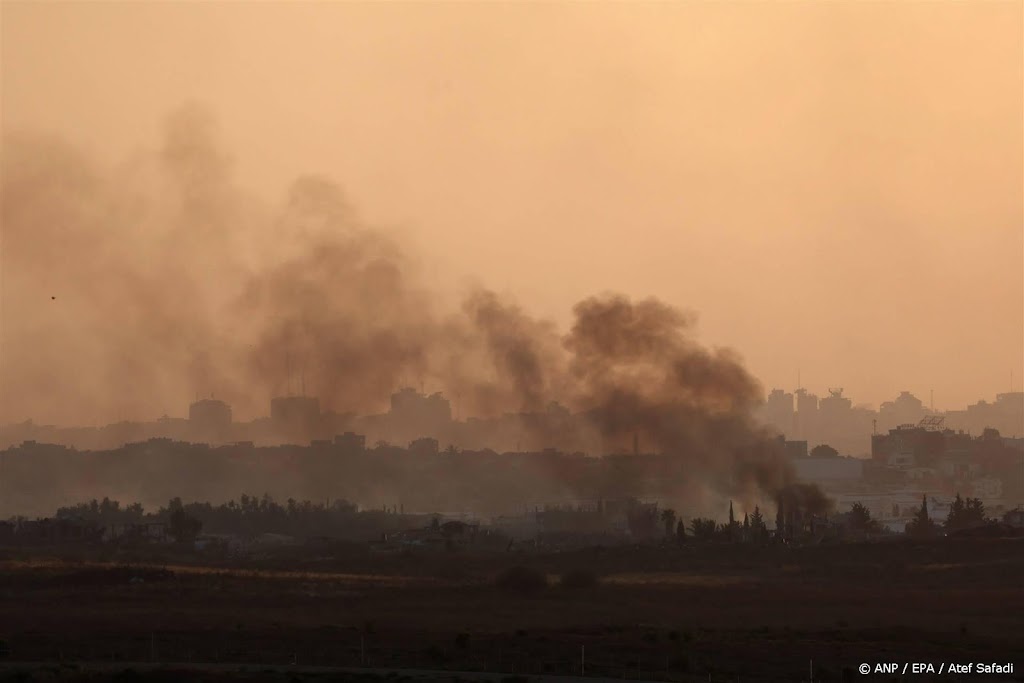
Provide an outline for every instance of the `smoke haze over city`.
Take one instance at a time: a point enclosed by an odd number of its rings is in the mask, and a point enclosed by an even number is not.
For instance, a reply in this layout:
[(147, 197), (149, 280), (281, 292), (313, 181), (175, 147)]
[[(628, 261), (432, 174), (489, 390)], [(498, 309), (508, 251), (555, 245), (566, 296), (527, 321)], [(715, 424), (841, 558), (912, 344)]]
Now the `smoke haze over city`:
[[(766, 386), (842, 386), (859, 401), (877, 404), (910, 387), (942, 408), (958, 408), (1024, 380), (1019, 350), (1023, 345), (1020, 7), (1015, 3), (751, 6), (547, 7), (143, 5), (131, 8), (6, 4), (3, 11), (3, 301), (0, 418), (89, 425), (178, 413), (196, 395), (225, 397), (243, 418), (264, 414), (267, 397), (305, 386), (333, 410), (373, 411), (401, 384), (445, 391), (463, 415), (535, 408), (552, 397), (579, 404), (579, 382), (604, 382), (603, 369), (578, 365), (588, 342), (565, 345), (601, 307), (626, 308), (727, 373), (731, 402), (753, 402)], [(717, 345), (738, 350), (750, 372), (714, 350)], [(700, 313), (700, 332), (677, 317)]]
[(481, 683), (903, 680), (1011, 681), (1024, 670), (1024, 206), (1024, 1), (404, 2), (0, 2), (0, 680), (400, 681)]

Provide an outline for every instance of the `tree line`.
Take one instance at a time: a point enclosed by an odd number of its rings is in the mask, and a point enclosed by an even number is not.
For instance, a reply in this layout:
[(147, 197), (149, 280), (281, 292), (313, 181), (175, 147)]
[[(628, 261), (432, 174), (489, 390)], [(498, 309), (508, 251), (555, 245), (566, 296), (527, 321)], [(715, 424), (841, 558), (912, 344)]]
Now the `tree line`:
[(170, 535), (179, 540), (194, 538), (201, 532), (247, 536), (270, 533), (302, 537), (321, 536), (345, 536), (378, 526), (384, 517), (396, 521), (397, 510), (386, 511), (382, 510), (359, 511), (356, 505), (345, 500), (325, 502), (299, 501), (290, 498), (282, 504), (265, 494), (261, 497), (244, 494), (238, 499), (215, 505), (208, 502), (185, 503), (177, 496), (154, 512), (147, 512), (138, 502), (123, 507), (119, 502), (106, 498), (57, 509), (57, 519), (79, 520), (100, 525), (140, 525), (150, 523), (166, 523)]
[[(690, 538), (703, 541), (763, 542), (773, 538), (779, 538), (785, 525), (781, 515), (776, 518), (774, 533), (769, 530), (763, 515), (757, 506), (751, 515), (744, 513), (742, 523), (735, 518), (732, 502), (730, 502), (728, 523), (719, 523), (710, 518), (693, 517), (687, 527), (672, 508), (662, 509), (660, 516), (667, 538), (683, 544)], [(995, 521), (986, 517), (985, 505), (980, 498), (963, 498), (958, 492), (945, 521), (940, 524), (931, 519), (928, 510), (927, 496), (923, 497), (922, 504), (905, 528), (907, 534), (915, 537), (934, 536), (943, 531), (948, 533), (977, 527)], [(870, 510), (860, 501), (854, 503), (846, 517), (844, 526), (848, 531), (864, 533), (885, 533), (885, 529), (879, 521), (872, 518)]]
[(715, 519), (698, 517), (691, 519), (688, 530), (682, 519), (678, 519), (675, 510), (668, 508), (662, 510), (660, 516), (665, 532), (666, 538), (674, 540), (678, 543), (686, 543), (690, 538), (701, 541), (717, 540), (739, 542), (764, 542), (769, 540), (772, 536), (763, 515), (757, 505), (751, 514), (744, 513), (743, 521), (739, 522), (735, 517), (733, 505), (730, 500), (728, 523), (718, 523)]
[[(948, 532), (952, 532), (977, 527), (994, 521), (987, 518), (983, 502), (978, 498), (968, 498), (964, 499), (957, 493), (946, 519), (941, 528)], [(924, 496), (920, 507), (913, 518), (906, 526), (906, 533), (913, 536), (924, 537), (939, 534), (940, 526), (933, 521), (929, 515), (926, 496)]]

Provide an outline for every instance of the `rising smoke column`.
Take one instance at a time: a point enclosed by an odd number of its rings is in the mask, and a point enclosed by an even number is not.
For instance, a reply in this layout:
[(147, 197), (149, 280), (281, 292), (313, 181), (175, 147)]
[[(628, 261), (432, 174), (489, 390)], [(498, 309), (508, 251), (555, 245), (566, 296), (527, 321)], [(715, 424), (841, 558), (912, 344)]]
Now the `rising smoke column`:
[(684, 458), (692, 469), (694, 479), (722, 491), (751, 496), (758, 491), (772, 493), (793, 479), (793, 474), (776, 439), (755, 424), (750, 413), (762, 396), (759, 385), (730, 350), (708, 350), (692, 340), (693, 317), (652, 298), (634, 302), (622, 296), (610, 295), (585, 300), (575, 306), (575, 324), (563, 343), (570, 356), (569, 369), (573, 390), (571, 405), (584, 413), (612, 448), (625, 449), (635, 435), (663, 453)]
[(216, 126), (196, 108), (188, 105), (166, 121), (162, 148), (112, 168), (105, 167), (64, 141), (40, 134), (10, 133), (3, 139), (2, 198), (3, 258), (3, 357), (0, 361), (0, 416), (10, 420), (27, 417), (66, 424), (107, 423), (120, 418), (149, 419), (166, 411), (175, 413), (178, 405), (210, 386), (229, 387), (224, 358), (232, 355), (218, 305), (232, 296), (238, 270), (232, 239), (246, 222), (217, 143)]
[[(731, 351), (705, 349), (693, 339), (693, 317), (655, 299), (636, 301), (612, 294), (588, 299), (575, 306), (575, 323), (563, 338), (553, 324), (536, 318), (507, 298), (482, 288), (471, 290), (457, 309), (447, 311), (418, 277), (415, 259), (390, 235), (361, 223), (338, 185), (326, 177), (297, 178), (277, 208), (250, 199), (233, 187), (231, 158), (221, 148), (215, 122), (201, 107), (189, 105), (168, 118), (160, 151), (143, 159), (143, 174), (105, 172), (68, 145), (37, 137), (4, 141), (3, 207), (9, 312), (17, 331), (5, 339), (4, 400), (13, 396), (32, 409), (74, 423), (76, 412), (98, 407), (110, 422), (118, 405), (133, 404), (149, 412), (186, 403), (195, 394), (216, 391), (244, 414), (264, 414), (269, 397), (298, 389), (301, 376), (308, 394), (320, 397), (324, 409), (365, 413), (383, 408), (392, 390), (419, 380), (460, 399), (463, 415), (533, 414), (524, 424), (543, 443), (595, 453), (629, 449), (635, 434), (646, 447), (685, 459), (694, 482), (745, 495), (777, 492), (793, 479), (777, 443), (750, 418), (762, 390)], [(554, 401), (585, 417), (570, 421)]]

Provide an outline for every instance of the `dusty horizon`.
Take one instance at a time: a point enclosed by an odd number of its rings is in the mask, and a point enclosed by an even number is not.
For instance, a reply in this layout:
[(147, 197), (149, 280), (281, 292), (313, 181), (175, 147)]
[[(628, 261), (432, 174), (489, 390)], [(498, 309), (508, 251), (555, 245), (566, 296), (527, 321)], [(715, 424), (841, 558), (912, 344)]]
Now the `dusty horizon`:
[[(1024, 385), (1024, 5), (1017, 3), (710, 5), (453, 5), (15, 4), (2, 5), (3, 251), (0, 420), (88, 424), (182, 414), (195, 394), (232, 397), (211, 363), (238, 350), (210, 348), (210, 340), (252, 335), (265, 311), (313, 304), (297, 290), (287, 262), (340, 227), (358, 226), (365, 292), (395, 292), (392, 328), (419, 335), (425, 307), (446, 335), (450, 309), (480, 323), (489, 299), (466, 299), (466, 292), (491, 292), (504, 315), (545, 343), (570, 333), (576, 303), (614, 291), (634, 303), (653, 297), (698, 319), (684, 334), (702, 349), (732, 348), (762, 390), (802, 386), (820, 395), (839, 385), (856, 404), (878, 405), (907, 389), (940, 410), (955, 409)], [(407, 364), (392, 374), (364, 376), (371, 403), (452, 368), (400, 344), (391, 350)], [(150, 401), (97, 401), (94, 393), (139, 391), (130, 378), (151, 376), (144, 354), (82, 352), (91, 337), (123, 351), (146, 343), (166, 349)], [(258, 334), (275, 358), (294, 330), (270, 325)], [(331, 294), (345, 288), (333, 265), (339, 253), (317, 252)], [(239, 405), (240, 419), (264, 414), (272, 382), (250, 409)], [(358, 293), (338, 304), (377, 316)], [(269, 290), (242, 285), (256, 271), (266, 272)], [(187, 319), (190, 332), (161, 347)], [(510, 352), (484, 333), (487, 349)], [(236, 317), (220, 330), (224, 306)], [(345, 335), (313, 325), (336, 342)], [(498, 367), (489, 388), (505, 382)]]

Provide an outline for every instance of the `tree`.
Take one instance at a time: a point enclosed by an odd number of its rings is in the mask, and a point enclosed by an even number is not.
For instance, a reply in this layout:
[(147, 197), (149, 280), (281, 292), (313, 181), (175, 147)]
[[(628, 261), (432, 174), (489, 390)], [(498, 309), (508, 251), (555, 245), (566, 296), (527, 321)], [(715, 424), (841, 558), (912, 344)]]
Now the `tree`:
[(709, 540), (713, 538), (715, 534), (717, 526), (715, 520), (703, 518), (694, 518), (691, 522), (691, 529), (695, 538), (705, 540)]
[(872, 519), (870, 510), (859, 501), (854, 503), (849, 514), (849, 522), (850, 528), (854, 530), (868, 532), (880, 530), (880, 525), (877, 521)]
[(810, 452), (810, 457), (838, 457), (839, 453), (837, 450), (826, 444), (821, 444), (814, 447)]
[(985, 522), (985, 514), (984, 505), (980, 498), (973, 498), (966, 501), (965, 511), (966, 523), (973, 525), (980, 524)]
[(675, 531), (677, 542), (681, 544), (686, 542), (686, 531), (685, 526), (682, 520), (679, 520), (676, 525), (676, 529)]
[(958, 491), (956, 496), (950, 507), (949, 513), (943, 525), (947, 531), (956, 530), (962, 524), (965, 507), (964, 501)]
[(985, 512), (983, 502), (978, 498), (970, 498), (963, 500), (958, 492), (951, 506), (949, 514), (944, 524), (946, 530), (951, 531), (978, 526), (985, 522)]
[(672, 531), (675, 525), (676, 515), (675, 511), (673, 509), (667, 508), (661, 511), (661, 519), (665, 527), (665, 532), (667, 537), (672, 536)]
[(906, 526), (905, 530), (908, 535), (920, 537), (925, 537), (933, 535), (937, 528), (935, 524), (930, 518), (928, 514), (927, 503), (927, 496), (923, 496), (922, 505), (911, 521)]
[(728, 524), (724, 528), (725, 535), (732, 541), (736, 541), (739, 536), (739, 525), (735, 519), (733, 503), (730, 499)]
[(755, 540), (760, 540), (767, 536), (767, 527), (762, 514), (759, 509), (759, 506), (755, 506), (754, 510), (750, 517), (750, 526), (752, 538)]
[(776, 539), (784, 539), (785, 533), (784, 524), (785, 522), (783, 498), (780, 496), (777, 503), (777, 511), (775, 523)]

